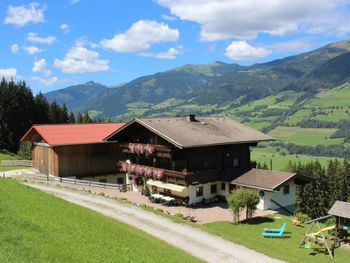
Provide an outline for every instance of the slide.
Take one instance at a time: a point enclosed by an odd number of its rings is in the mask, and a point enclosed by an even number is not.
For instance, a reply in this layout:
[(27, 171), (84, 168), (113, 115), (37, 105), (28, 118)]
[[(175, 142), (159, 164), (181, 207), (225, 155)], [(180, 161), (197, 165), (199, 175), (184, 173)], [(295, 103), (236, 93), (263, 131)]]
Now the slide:
[[(335, 229), (336, 226), (334, 224), (333, 226), (329, 226), (321, 229), (322, 231), (322, 232), (331, 230)], [(308, 234), (308, 236), (310, 236), (314, 237), (319, 235), (320, 233), (320, 231), (319, 231), (317, 232), (316, 232)]]

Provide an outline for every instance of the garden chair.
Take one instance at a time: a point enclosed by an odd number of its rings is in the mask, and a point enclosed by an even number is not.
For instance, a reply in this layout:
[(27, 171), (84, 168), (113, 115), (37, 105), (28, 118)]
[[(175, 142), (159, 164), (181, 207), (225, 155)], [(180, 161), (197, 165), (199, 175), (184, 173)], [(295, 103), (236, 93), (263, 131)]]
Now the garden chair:
[(280, 227), (282, 228), (264, 228), (262, 234), (265, 237), (282, 237), (285, 231), (286, 227), (286, 223), (285, 223)]

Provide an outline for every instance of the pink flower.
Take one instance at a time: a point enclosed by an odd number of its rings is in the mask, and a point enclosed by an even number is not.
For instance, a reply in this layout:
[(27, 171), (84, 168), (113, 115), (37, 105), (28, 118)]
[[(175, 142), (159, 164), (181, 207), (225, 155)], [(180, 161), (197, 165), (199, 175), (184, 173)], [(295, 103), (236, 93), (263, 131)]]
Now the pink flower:
[(142, 144), (138, 144), (137, 147), (138, 154), (143, 154), (144, 152), (144, 145)]
[(160, 179), (164, 176), (164, 170), (160, 169), (156, 169), (155, 168), (154, 173), (155, 178), (159, 180)]
[(126, 172), (127, 170), (127, 163), (125, 162), (121, 162), (120, 167), (121, 165), (121, 171), (122, 171)]
[(135, 144), (131, 143), (128, 144), (128, 148), (130, 152), (130, 153), (134, 153), (135, 149)]
[(141, 166), (137, 165), (136, 168), (136, 174), (140, 176), (142, 176), (144, 173), (144, 168)]
[(150, 145), (146, 145), (145, 149), (146, 155), (152, 155), (154, 152), (154, 147)]
[(145, 172), (146, 177), (150, 177), (152, 174), (152, 169), (150, 168), (145, 168), (144, 174)]
[(134, 174), (136, 169), (136, 165), (130, 165), (129, 168), (128, 172)]

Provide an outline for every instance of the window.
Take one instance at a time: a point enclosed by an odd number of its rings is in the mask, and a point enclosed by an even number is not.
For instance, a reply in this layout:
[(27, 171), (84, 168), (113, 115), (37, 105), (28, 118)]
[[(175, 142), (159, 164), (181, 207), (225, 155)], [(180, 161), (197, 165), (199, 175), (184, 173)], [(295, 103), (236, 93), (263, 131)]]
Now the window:
[(198, 197), (203, 196), (203, 188), (201, 185), (200, 187), (196, 187), (196, 196)]
[(285, 195), (289, 194), (290, 190), (290, 189), (289, 185), (284, 185), (283, 188), (283, 194)]
[(226, 190), (226, 183), (221, 183), (221, 190), (224, 191)]
[(233, 167), (237, 168), (238, 166), (239, 168), (239, 158), (234, 158), (233, 161)]
[(217, 193), (217, 186), (218, 185), (214, 184), (212, 185), (211, 186), (211, 194), (213, 194)]

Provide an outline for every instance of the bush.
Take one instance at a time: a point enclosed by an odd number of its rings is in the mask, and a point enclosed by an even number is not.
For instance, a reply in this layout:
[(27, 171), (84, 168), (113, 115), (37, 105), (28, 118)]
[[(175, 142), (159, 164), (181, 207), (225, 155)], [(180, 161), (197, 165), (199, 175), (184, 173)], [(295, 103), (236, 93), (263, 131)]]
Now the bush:
[(326, 226), (331, 226), (336, 224), (336, 220), (335, 217), (332, 217), (330, 218), (325, 222)]
[(234, 221), (235, 223), (239, 223), (240, 213), (244, 207), (245, 209), (246, 207), (246, 219), (249, 220), (251, 219), (253, 215), (260, 200), (255, 191), (253, 190), (247, 189), (243, 189), (243, 188), (235, 191), (230, 194), (227, 198), (228, 205), (233, 212), (234, 217)]
[(301, 212), (296, 212), (294, 215), (294, 216), (298, 221), (303, 222), (307, 221), (311, 219), (308, 215)]

